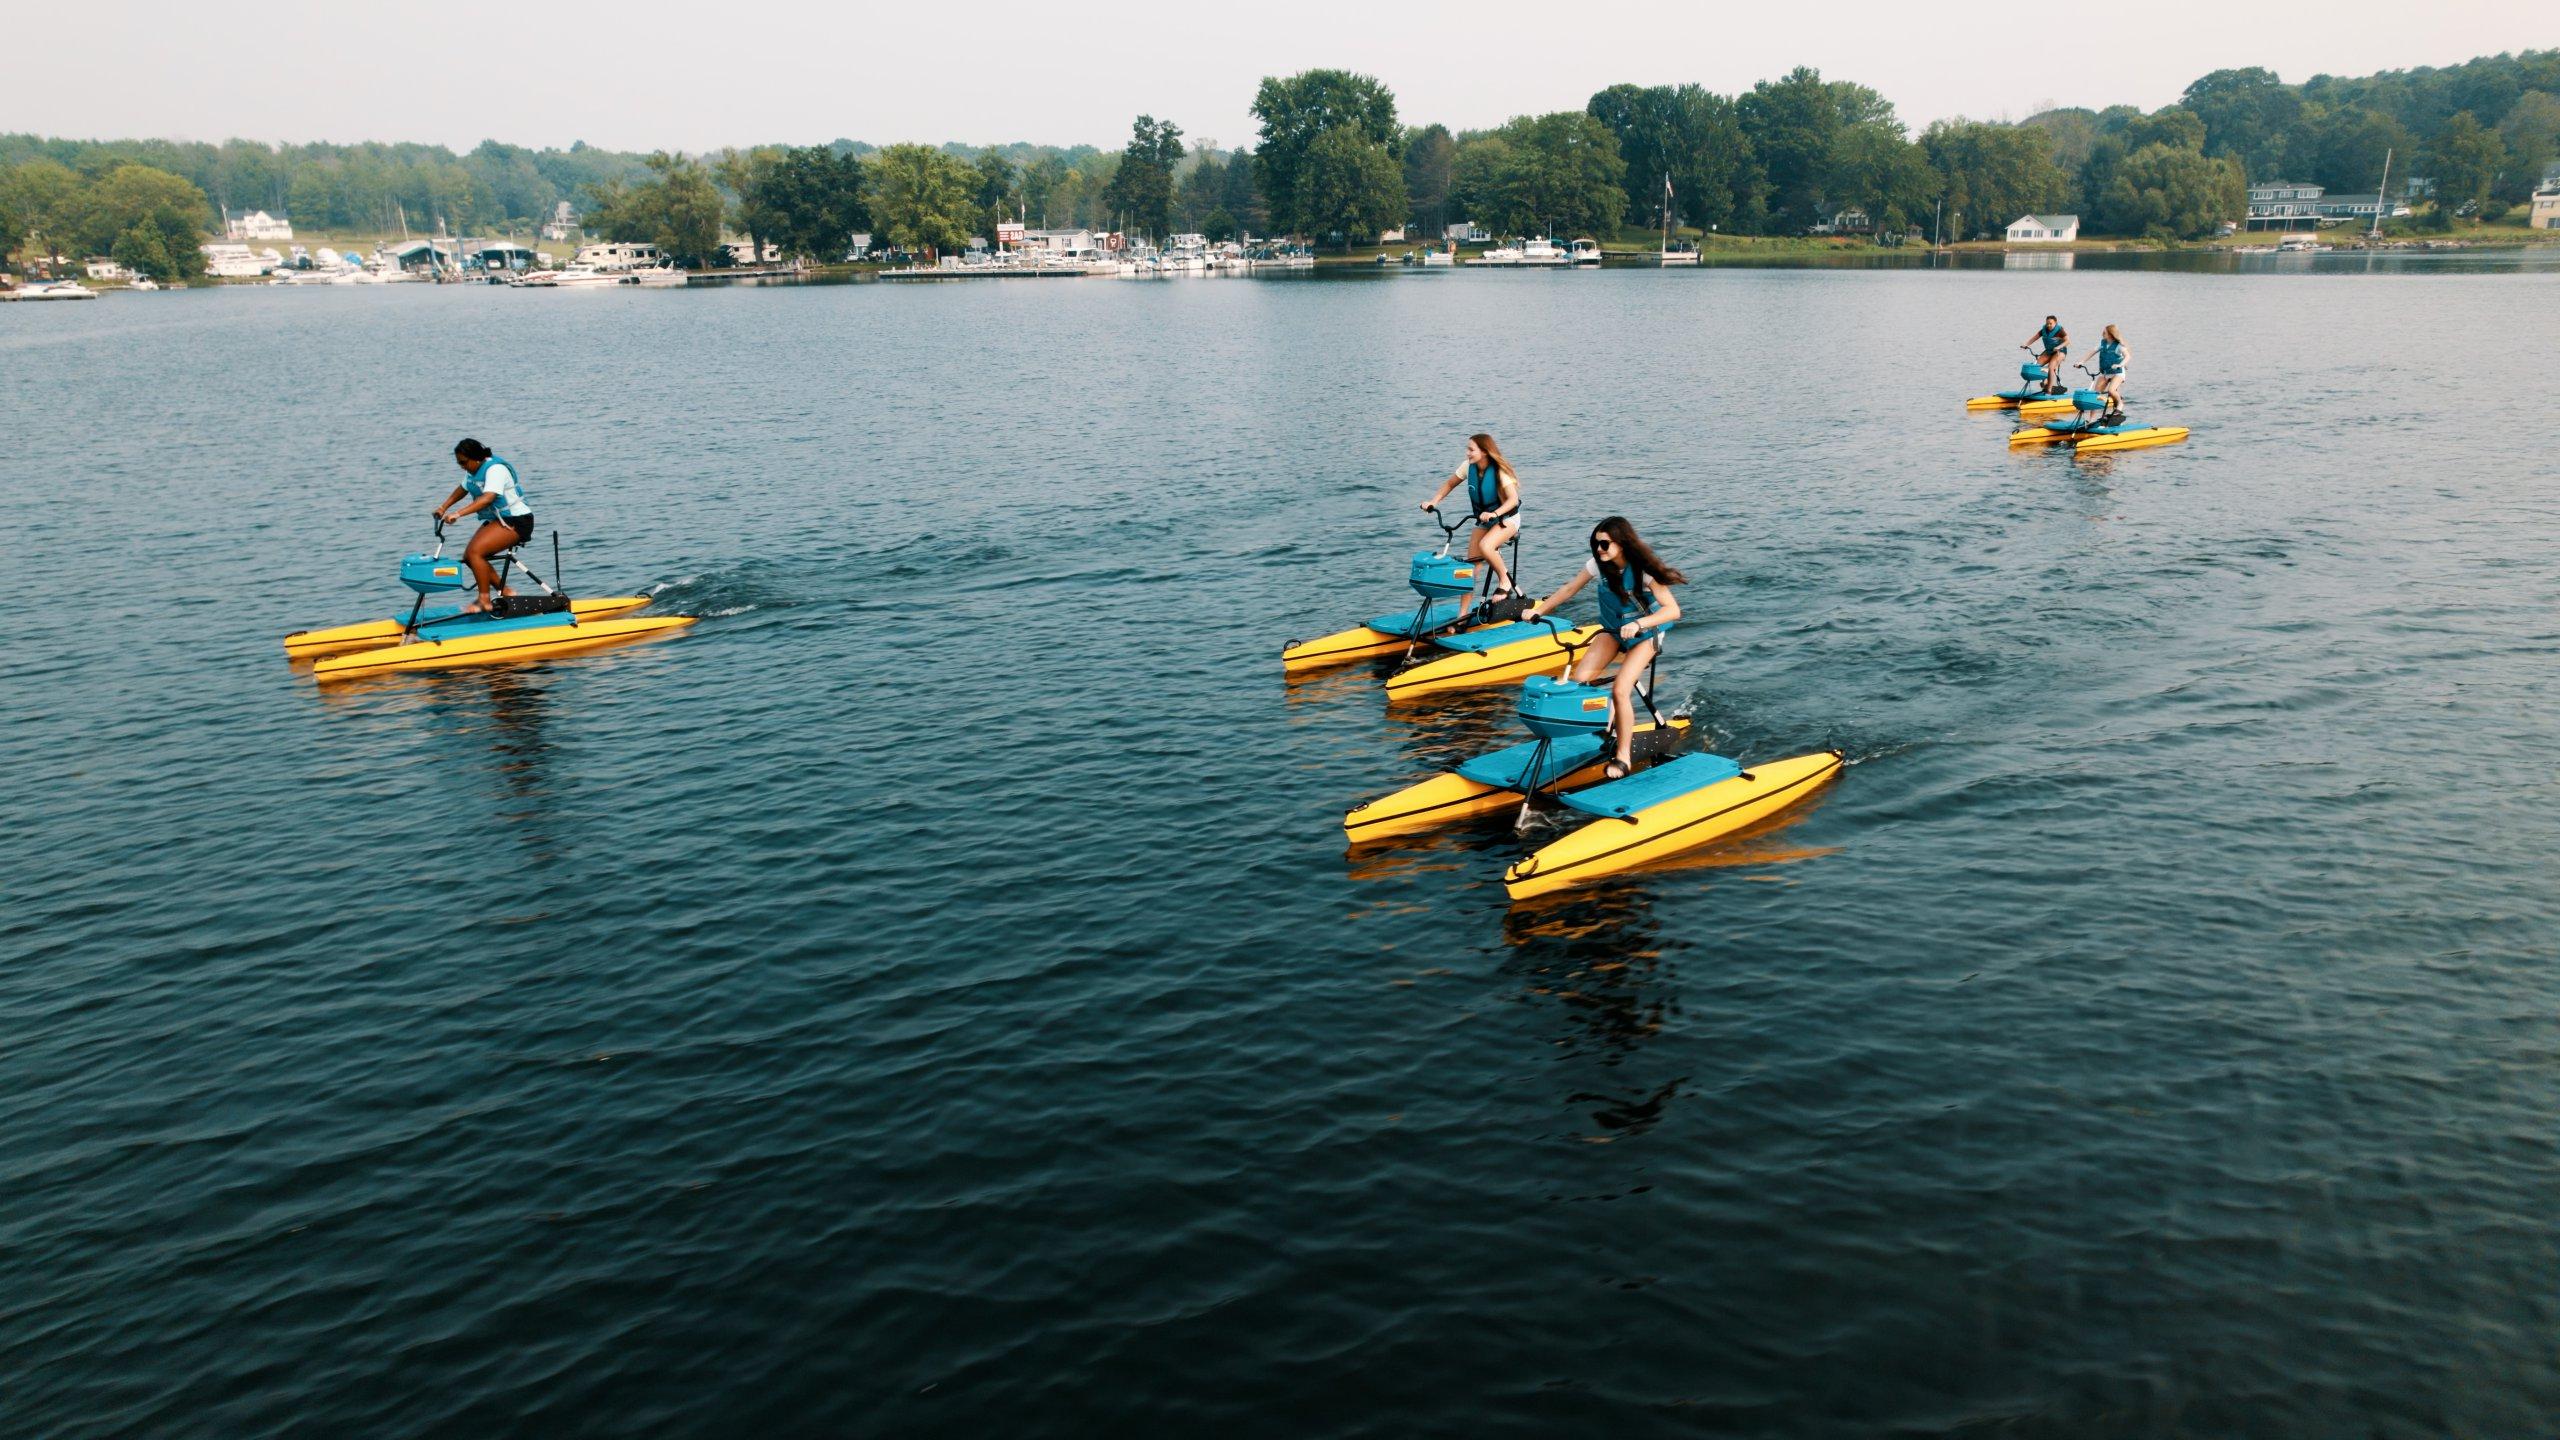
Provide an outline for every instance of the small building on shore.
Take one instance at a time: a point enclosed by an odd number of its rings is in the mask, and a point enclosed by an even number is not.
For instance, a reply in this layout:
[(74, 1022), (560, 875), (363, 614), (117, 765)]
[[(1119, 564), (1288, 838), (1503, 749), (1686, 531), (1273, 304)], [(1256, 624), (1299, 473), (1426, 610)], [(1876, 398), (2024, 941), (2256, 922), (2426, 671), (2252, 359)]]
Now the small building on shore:
[(569, 201), (563, 200), (556, 203), (553, 213), (541, 226), (540, 239), (556, 241), (571, 241), (581, 238), (582, 231), (580, 218)]
[(294, 232), (290, 221), (261, 210), (253, 210), (225, 216), (225, 237), (234, 241), (292, 239)]
[(2546, 180), (2544, 188), (2537, 190), (2532, 196), (2528, 222), (2529, 228), (2545, 230), (2560, 230), (2560, 179)]
[(2070, 243), (2076, 241), (2080, 224), (2077, 214), (2038, 215), (2028, 214), (2013, 221), (2006, 227), (2006, 238), (2009, 243)]

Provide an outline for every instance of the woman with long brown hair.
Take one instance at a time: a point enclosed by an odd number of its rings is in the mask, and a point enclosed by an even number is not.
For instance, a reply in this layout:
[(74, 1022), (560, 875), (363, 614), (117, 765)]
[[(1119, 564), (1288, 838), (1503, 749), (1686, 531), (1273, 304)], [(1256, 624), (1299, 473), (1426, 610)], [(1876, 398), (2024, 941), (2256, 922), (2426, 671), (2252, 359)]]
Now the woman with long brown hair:
[(1620, 662), (1612, 687), (1611, 725), (1616, 754), (1604, 774), (1614, 780), (1632, 769), (1634, 688), (1658, 652), (1661, 639), (1680, 621), (1682, 610), (1669, 588), (1685, 583), (1685, 575), (1660, 560), (1624, 517), (1610, 515), (1595, 526), (1590, 537), (1591, 559), (1560, 589), (1524, 612), (1524, 621), (1551, 612), (1595, 579), (1601, 583), (1597, 593), (1602, 629), (1577, 660), (1571, 679), (1592, 685), (1614, 659)]
[[(1519, 536), (1521, 495), (1519, 478), (1491, 434), (1479, 432), (1468, 438), (1463, 465), (1447, 477), (1421, 508), (1430, 512), (1462, 484), (1466, 487), (1470, 512), (1477, 526), (1468, 546), (1468, 558), (1490, 566), (1499, 587), (1486, 598), (1497, 599), (1512, 594), (1515, 582), (1501, 551)], [(1472, 593), (1460, 603), (1463, 615), (1475, 599)]]

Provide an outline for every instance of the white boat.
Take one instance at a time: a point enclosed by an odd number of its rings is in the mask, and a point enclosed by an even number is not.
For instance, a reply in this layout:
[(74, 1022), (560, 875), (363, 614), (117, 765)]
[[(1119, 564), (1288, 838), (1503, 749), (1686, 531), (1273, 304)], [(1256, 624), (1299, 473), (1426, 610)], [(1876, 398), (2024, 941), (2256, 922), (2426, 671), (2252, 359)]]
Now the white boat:
[(1425, 267), (1445, 267), (1455, 265), (1454, 243), (1445, 242), (1440, 246), (1426, 250), (1422, 255), (1421, 264)]
[(0, 292), (0, 298), (22, 301), (95, 299), (98, 293), (67, 279), (32, 283), (12, 291)]
[(633, 282), (640, 286), (650, 288), (668, 288), (684, 286), (689, 283), (690, 276), (688, 272), (668, 262), (657, 266), (645, 267), (633, 272)]
[(157, 282), (147, 276), (136, 275), (127, 285), (128, 290), (146, 292), (157, 291), (162, 288)]
[(1523, 247), (1519, 263), (1524, 266), (1535, 267), (1557, 267), (1566, 265), (1571, 262), (1568, 253), (1548, 238), (1529, 239)]
[(1691, 241), (1667, 242), (1661, 253), (1660, 263), (1665, 267), (1698, 266), (1701, 262), (1700, 252)]
[(1523, 263), (1524, 251), (1519, 242), (1491, 247), (1466, 263), (1476, 266), (1516, 267)]
[(2320, 242), (2310, 234), (2287, 234), (2280, 239), (2275, 251), (2280, 254), (2326, 253), (2335, 248)]
[(1570, 243), (1568, 254), (1569, 264), (1579, 268), (1594, 268), (1602, 265), (1603, 253), (1598, 243), (1591, 238), (1577, 238)]
[(221, 242), (213, 242), (199, 247), (205, 257), (207, 272), (211, 277), (241, 279), (265, 275), (279, 263), (281, 259), (271, 247), (262, 255), (255, 253), (245, 244)]

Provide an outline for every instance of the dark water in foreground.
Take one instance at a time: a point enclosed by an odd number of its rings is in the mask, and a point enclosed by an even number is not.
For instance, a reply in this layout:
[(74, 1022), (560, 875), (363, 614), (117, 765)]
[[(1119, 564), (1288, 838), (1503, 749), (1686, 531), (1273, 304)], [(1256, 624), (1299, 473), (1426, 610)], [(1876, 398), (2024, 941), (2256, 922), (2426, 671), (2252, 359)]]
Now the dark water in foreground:
[[(2560, 1412), (2560, 935), (2554, 418), (2560, 274), (1718, 272), (680, 292), (224, 291), (0, 309), (10, 585), (0, 596), (0, 1430), (12, 1435), (1503, 1434), (2526, 1435)], [(1847, 751), (1847, 776), (1790, 827), (1547, 905), (1506, 905), (1500, 827), (1346, 859), (1340, 810), (1511, 733), (1499, 692), (1390, 715), (1366, 671), (1283, 686), (1276, 647), (1395, 605), (1424, 485), (1483, 424), (1528, 473), (1532, 578), (1552, 584), (1589, 518), (1624, 510), (1694, 577), (1670, 684), (1725, 754)], [(679, 639), (556, 663), (317, 690), (277, 653), (285, 630), (381, 613), (465, 432), (518, 458), (583, 590), (649, 586), (709, 619)], [(2138, 408), (2196, 429), (2186, 446), (2086, 461), (2003, 449), (2004, 420), (1963, 414), (2046, 310), (2134, 336)]]

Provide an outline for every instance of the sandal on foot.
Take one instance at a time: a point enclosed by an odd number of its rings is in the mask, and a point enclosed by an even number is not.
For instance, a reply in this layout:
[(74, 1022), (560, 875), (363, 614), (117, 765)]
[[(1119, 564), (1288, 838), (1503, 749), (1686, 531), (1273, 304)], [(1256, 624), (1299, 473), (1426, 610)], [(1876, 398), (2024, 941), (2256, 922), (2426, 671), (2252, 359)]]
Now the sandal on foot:
[(1604, 779), (1613, 781), (1625, 778), (1630, 772), (1631, 768), (1628, 763), (1613, 757), (1604, 765)]

